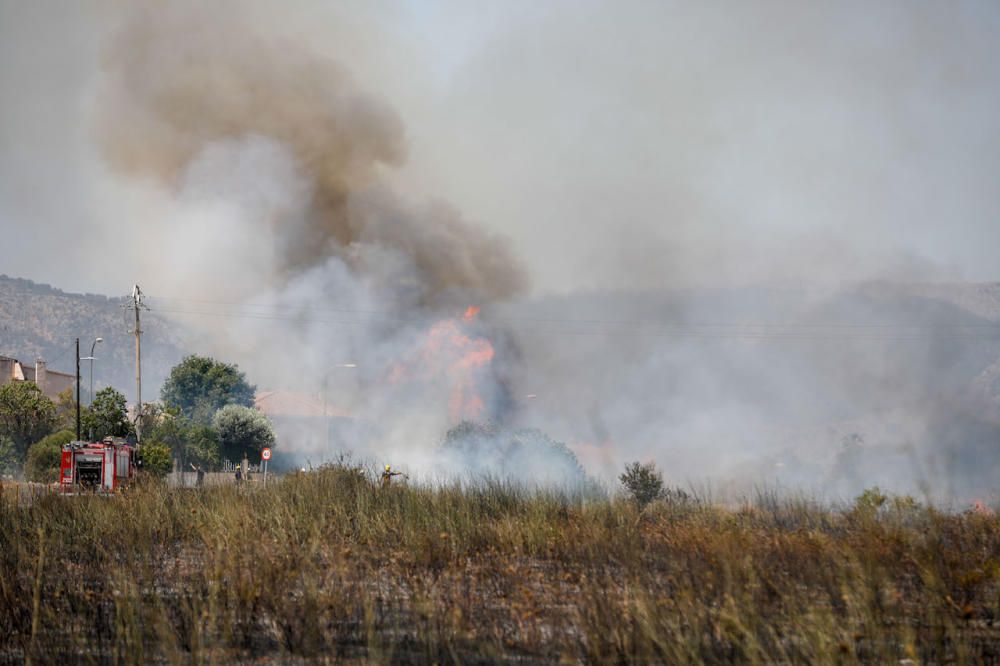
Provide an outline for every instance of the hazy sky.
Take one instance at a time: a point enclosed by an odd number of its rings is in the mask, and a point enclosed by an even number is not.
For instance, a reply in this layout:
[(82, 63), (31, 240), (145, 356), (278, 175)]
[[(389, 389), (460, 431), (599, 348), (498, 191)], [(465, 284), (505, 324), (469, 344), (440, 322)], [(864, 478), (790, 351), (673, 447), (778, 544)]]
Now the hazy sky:
[[(507, 236), (527, 265), (535, 292), (604, 288), (653, 288), (686, 284), (870, 278), (997, 280), (1000, 238), (1000, 4), (993, 2), (907, 2), (872, 3), (730, 2), (362, 3), (231, 3), (261, 31), (303, 44), (349, 71), (363, 89), (392, 106), (406, 127), (408, 161), (385, 175), (409, 198), (449, 201), (473, 224)], [(0, 227), (3, 249), (0, 272), (50, 282), (69, 290), (124, 292), (132, 282), (157, 279), (145, 273), (151, 242), (142, 233), (143, 219), (156, 204), (155, 186), (110, 173), (95, 143), (94, 128), (107, 41), (127, 3), (1, 2), (0, 10)]]

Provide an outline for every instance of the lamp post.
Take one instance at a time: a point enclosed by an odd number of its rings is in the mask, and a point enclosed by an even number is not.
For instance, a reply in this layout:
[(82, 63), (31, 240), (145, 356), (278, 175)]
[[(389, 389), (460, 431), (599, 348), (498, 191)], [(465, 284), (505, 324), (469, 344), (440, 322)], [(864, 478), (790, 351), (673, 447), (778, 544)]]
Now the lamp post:
[(96, 344), (103, 342), (103, 337), (98, 337), (93, 341), (90, 356), (90, 405), (93, 405), (94, 394), (93, 389), (94, 389), (93, 380), (93, 366), (95, 358), (94, 355)]
[[(90, 356), (86, 357), (82, 357), (78, 360), (88, 360), (90, 363), (90, 390), (89, 403), (91, 407), (94, 401), (93, 386), (93, 363), (95, 359), (94, 352), (97, 344), (103, 342), (103, 337), (98, 337), (93, 341)], [(92, 428), (88, 434), (89, 440), (93, 439)], [(77, 400), (79, 411), (79, 396)], [(79, 366), (79, 361), (77, 365)]]

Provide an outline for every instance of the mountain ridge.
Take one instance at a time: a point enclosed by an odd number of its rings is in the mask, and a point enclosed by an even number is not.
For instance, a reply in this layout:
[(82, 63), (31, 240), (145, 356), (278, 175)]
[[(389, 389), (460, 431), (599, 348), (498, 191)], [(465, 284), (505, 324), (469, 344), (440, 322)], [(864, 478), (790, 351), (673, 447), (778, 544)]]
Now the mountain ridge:
[[(81, 358), (89, 355), (91, 345), (97, 336), (104, 340), (95, 347), (94, 378), (95, 391), (110, 385), (134, 400), (134, 337), (130, 331), (123, 307), (124, 299), (91, 293), (71, 293), (48, 284), (0, 274), (0, 355), (16, 358), (23, 363), (34, 363), (36, 359), (45, 360), (51, 369), (72, 374), (75, 370), (73, 350), (76, 337), (80, 339)], [(177, 325), (151, 313), (144, 313), (142, 339), (144, 400), (156, 399), (160, 385), (173, 365), (186, 354), (182, 334)], [(81, 394), (88, 399), (90, 372), (89, 361), (81, 362)]]

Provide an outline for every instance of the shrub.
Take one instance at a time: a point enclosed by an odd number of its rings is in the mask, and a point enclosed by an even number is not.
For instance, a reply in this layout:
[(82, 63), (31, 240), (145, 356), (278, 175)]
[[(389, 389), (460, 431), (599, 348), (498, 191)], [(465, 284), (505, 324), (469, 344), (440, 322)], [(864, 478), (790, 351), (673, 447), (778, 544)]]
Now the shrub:
[(160, 412), (155, 420), (150, 421), (148, 429), (144, 431), (147, 440), (166, 445), (171, 449), (173, 456), (181, 461), (183, 467), (187, 468), (190, 463), (208, 470), (218, 467), (221, 457), (218, 435), (211, 427), (190, 420), (173, 410)]
[(579, 487), (587, 481), (586, 476), (575, 455), (562, 443), (554, 441), (538, 429), (508, 430), (495, 425), (464, 421), (448, 431), (438, 451), (437, 461), (440, 469), (445, 475), (473, 480), (491, 478), (530, 485), (569, 487)]
[(853, 513), (858, 516), (873, 518), (881, 511), (890, 498), (876, 486), (863, 490), (862, 494), (855, 498), (853, 509)]
[(631, 465), (626, 465), (625, 472), (619, 477), (622, 484), (631, 497), (641, 508), (664, 496), (664, 486), (662, 476), (653, 463), (642, 464), (634, 461)]
[(233, 462), (240, 460), (245, 454), (251, 458), (258, 458), (262, 448), (274, 446), (275, 436), (271, 424), (266, 415), (255, 409), (238, 405), (228, 405), (217, 411), (212, 420), (213, 426), (217, 432), (222, 454)]
[(58, 480), (61, 458), (62, 446), (74, 440), (75, 434), (70, 430), (64, 429), (50, 435), (32, 445), (28, 450), (25, 468), (25, 475), (29, 480), (44, 483), (52, 483)]
[(172, 457), (170, 448), (165, 444), (154, 442), (141, 445), (140, 452), (142, 469), (147, 473), (158, 478), (162, 478), (171, 471), (172, 465)]

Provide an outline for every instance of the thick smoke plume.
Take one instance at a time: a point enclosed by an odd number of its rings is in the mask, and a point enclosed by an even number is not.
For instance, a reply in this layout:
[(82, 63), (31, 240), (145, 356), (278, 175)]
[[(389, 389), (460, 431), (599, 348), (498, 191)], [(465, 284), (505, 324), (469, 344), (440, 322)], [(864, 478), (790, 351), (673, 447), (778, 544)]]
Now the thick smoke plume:
[[(338, 257), (358, 272), (389, 282), (400, 274), (379, 275), (388, 256), (407, 265), (408, 297), (417, 304), (434, 304), (451, 293), (487, 299), (509, 297), (524, 288), (525, 277), (504, 242), (464, 223), (455, 211), (444, 205), (425, 206), (416, 213), (379, 182), (384, 169), (400, 166), (406, 155), (404, 124), (390, 108), (338, 65), (291, 41), (267, 37), (232, 5), (181, 2), (136, 8), (129, 12), (105, 54), (105, 86), (100, 94), (99, 129), (102, 148), (111, 165), (123, 174), (150, 176), (175, 191), (197, 194), (198, 187), (218, 188), (218, 183), (197, 183), (198, 165), (211, 160), (213, 153), (239, 142), (268, 141), (285, 153), (300, 183), (293, 207), (268, 211), (280, 246), (275, 248), (279, 268), (291, 274)], [(258, 233), (249, 224), (243, 233)]]
[[(525, 274), (504, 241), (464, 222), (455, 210), (439, 202), (412, 202), (394, 193), (385, 176), (404, 162), (407, 142), (402, 121), (391, 108), (340, 65), (295, 42), (274, 36), (257, 18), (232, 11), (240, 5), (183, 3), (130, 9), (105, 50), (97, 129), (103, 156), (119, 175), (153, 182), (167, 215), (157, 232), (167, 245), (159, 275), (169, 274), (172, 261), (178, 270), (166, 288), (189, 298), (237, 299), (235, 319), (215, 320), (201, 307), (194, 318), (201, 348), (242, 363), (266, 387), (291, 389), (294, 400), (326, 403), (332, 384), (337, 409), (350, 408), (350, 424), (328, 432), (321, 416), (314, 424), (276, 422), (288, 456), (328, 459), (341, 450), (406, 464), (411, 472), (434, 473), (433, 452), (448, 428), (466, 419), (489, 420), (502, 413), (503, 374), (491, 367), (494, 351), (485, 331), (474, 322), (476, 306), (508, 299), (526, 288)], [(345, 405), (344, 374), (352, 375), (349, 405)], [(170, 300), (153, 301), (162, 311), (171, 312)]]

